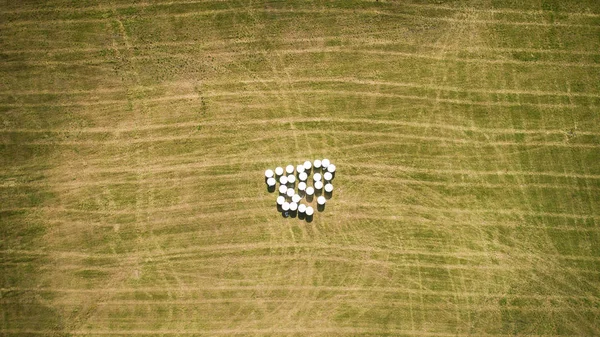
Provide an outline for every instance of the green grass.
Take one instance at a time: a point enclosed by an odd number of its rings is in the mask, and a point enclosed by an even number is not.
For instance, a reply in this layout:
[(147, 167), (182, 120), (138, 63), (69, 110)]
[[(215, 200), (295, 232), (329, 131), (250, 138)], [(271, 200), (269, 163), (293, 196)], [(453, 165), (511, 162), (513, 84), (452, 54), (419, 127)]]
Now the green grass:
[[(0, 324), (1, 336), (49, 335), (283, 335), (464, 336), (501, 335), (588, 336), (600, 334), (600, 238), (599, 234), (600, 160), (600, 6), (594, 1), (479, 1), (405, 2), (371, 1), (199, 2), (144, 3), (55, 0), (49, 3), (6, 3), (0, 10)], [(312, 223), (281, 217), (274, 208), (275, 196), (266, 192), (262, 175), (267, 168), (326, 157), (338, 165), (334, 197)]]

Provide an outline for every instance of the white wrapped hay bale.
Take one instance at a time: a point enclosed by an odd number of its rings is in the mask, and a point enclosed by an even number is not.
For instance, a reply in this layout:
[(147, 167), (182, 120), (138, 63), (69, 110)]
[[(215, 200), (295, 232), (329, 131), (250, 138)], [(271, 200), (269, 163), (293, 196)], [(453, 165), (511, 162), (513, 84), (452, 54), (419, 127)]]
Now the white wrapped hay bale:
[(311, 196), (314, 195), (314, 188), (312, 187), (308, 187), (307, 186), (306, 191), (307, 196)]
[(302, 193), (305, 192), (305, 191), (307, 187), (305, 182), (300, 182), (298, 185), (298, 191)]
[(269, 169), (268, 168), (265, 172), (265, 178), (268, 179), (273, 177), (274, 175), (274, 174), (273, 170)]
[(314, 209), (310, 206), (306, 207), (306, 208), (305, 212), (307, 216), (312, 216), (314, 213)]
[(306, 172), (310, 172), (310, 171), (312, 167), (312, 163), (309, 161), (305, 161), (303, 165), (305, 173)]
[(298, 212), (302, 213), (306, 213), (305, 212), (307, 208), (306, 205), (302, 204), (301, 203), (298, 207)]
[(330, 173), (332, 177), (332, 179), (335, 178), (336, 172), (336, 166), (334, 164), (330, 164), (332, 165), (329, 165), (327, 169), (328, 173)]
[(317, 199), (317, 203), (320, 205), (324, 205), (326, 202), (326, 198), (323, 196), (319, 196)]
[(306, 190), (306, 198), (308, 202), (311, 202), (313, 198), (315, 191), (313, 187), (307, 187)]
[(326, 198), (323, 196), (319, 196), (317, 199), (317, 208), (319, 212), (320, 212), (324, 211), (326, 202)]
[(316, 172), (318, 172), (321, 168), (322, 163), (321, 160), (317, 160), (319, 159), (315, 160), (313, 164), (314, 170)]
[(287, 174), (289, 175), (294, 173), (294, 166), (290, 164), (290, 165), (287, 166), (286, 169)]

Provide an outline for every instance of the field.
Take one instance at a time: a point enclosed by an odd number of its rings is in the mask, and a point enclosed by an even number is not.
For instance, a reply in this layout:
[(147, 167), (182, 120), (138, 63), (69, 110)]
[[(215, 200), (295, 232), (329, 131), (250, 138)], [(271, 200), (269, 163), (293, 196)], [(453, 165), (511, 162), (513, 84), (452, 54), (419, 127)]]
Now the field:
[[(180, 1), (0, 0), (0, 336), (187, 336), (191, 335), (330, 336), (600, 336), (600, 2), (595, 0), (377, 1)], [(266, 191), (263, 175), (266, 168), (328, 157), (338, 166), (334, 197), (312, 222), (283, 218), (275, 209), (275, 195)]]

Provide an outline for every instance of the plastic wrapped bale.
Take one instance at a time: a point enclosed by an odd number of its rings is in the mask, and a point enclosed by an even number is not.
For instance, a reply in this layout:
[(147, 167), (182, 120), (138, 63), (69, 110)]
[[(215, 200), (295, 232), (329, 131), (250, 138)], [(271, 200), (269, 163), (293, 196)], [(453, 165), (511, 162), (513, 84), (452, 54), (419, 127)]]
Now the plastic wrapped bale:
[(321, 195), (322, 194), (323, 184), (321, 181), (317, 181), (316, 183), (315, 181), (314, 188), (317, 195)]
[(269, 193), (271, 193), (275, 191), (276, 186), (276, 182), (275, 178), (272, 178), (272, 177), (268, 179), (266, 183), (267, 183), (267, 188)]
[(305, 161), (303, 165), (304, 169), (305, 172), (310, 173), (312, 167), (312, 163), (309, 161)]
[(298, 209), (298, 218), (300, 219), (304, 219), (306, 215), (307, 214), (305, 214), (307, 206), (303, 204), (299, 204)]
[(320, 172), (322, 163), (321, 164), (321, 160), (318, 159), (314, 161), (313, 166), (314, 170), (312, 170), (316, 173)]
[(312, 207), (310, 206), (308, 206), (305, 211), (306, 217), (306, 221), (308, 222), (312, 222), (313, 218), (314, 211)]
[(293, 202), (290, 203), (289, 212), (291, 217), (295, 218), (297, 214), (297, 210), (298, 206), (297, 203)]
[(304, 196), (306, 192), (306, 189), (307, 187), (305, 182), (300, 182), (298, 185), (298, 193), (300, 196)]
[(278, 211), (282, 212), (282, 206), (285, 201), (285, 198), (282, 196), (278, 196), (277, 201), (277, 207)]
[(332, 184), (326, 184), (324, 188), (325, 192), (325, 196), (328, 200), (329, 199), (332, 197), (333, 190), (334, 188)]
[(289, 175), (294, 173), (294, 166), (290, 164), (290, 166), (289, 164), (286, 168), (286, 173)]
[(288, 183), (288, 187), (289, 186), (292, 188), (294, 188), (296, 180), (295, 176), (292, 173), (291, 175), (288, 175), (287, 179)]
[(265, 172), (265, 181), (267, 181), (269, 179), (274, 177), (274, 173), (273, 170), (269, 169), (268, 168)]
[(330, 164), (327, 169), (327, 170), (332, 176), (332, 180), (335, 176), (336, 170), (336, 166), (334, 164)]
[(284, 202), (282, 205), (282, 214), (284, 217), (288, 217), (289, 216), (289, 212), (290, 204), (288, 202)]
[(320, 196), (317, 198), (318, 210), (320, 212), (324, 211), (326, 202), (326, 198), (324, 196)]
[(312, 187), (307, 187), (306, 190), (306, 198), (308, 202), (311, 202), (313, 200), (314, 192), (314, 188)]

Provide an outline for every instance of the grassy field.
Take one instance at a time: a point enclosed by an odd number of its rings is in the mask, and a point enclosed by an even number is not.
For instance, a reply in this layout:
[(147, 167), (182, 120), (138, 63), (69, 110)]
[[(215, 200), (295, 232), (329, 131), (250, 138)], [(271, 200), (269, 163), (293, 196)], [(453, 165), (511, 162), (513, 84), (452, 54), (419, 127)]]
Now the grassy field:
[[(0, 336), (129, 336), (247, 335), (542, 336), (600, 336), (600, 4), (597, 0), (375, 1), (125, 1), (0, 1)], [(283, 218), (275, 210), (275, 196), (266, 192), (262, 173), (268, 168), (328, 156), (337, 166), (336, 191), (325, 212), (316, 214), (313, 223)]]

